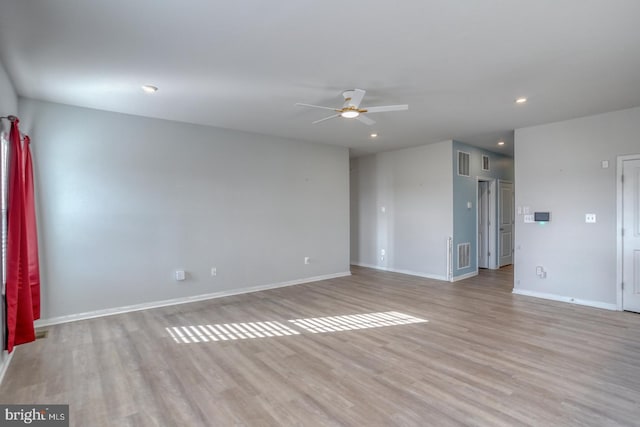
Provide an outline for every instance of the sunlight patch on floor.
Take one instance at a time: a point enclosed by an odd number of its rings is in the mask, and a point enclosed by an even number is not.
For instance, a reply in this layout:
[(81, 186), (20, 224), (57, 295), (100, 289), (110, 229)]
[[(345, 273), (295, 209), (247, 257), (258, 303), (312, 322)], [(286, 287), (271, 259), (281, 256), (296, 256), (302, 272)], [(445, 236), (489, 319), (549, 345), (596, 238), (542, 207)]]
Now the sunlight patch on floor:
[[(198, 343), (286, 336), (301, 335), (298, 331), (282, 323), (274, 321), (265, 321), (261, 322), (253, 322), (166, 327), (165, 329), (171, 338), (177, 343)], [(383, 312), (311, 318), (290, 319), (288, 322), (304, 331), (314, 333), (322, 333), (346, 331), (429, 322), (427, 320), (411, 316), (400, 312)]]
[(427, 320), (415, 317), (403, 313), (393, 312), (385, 312), (325, 317), (288, 320), (293, 324), (307, 331), (314, 333), (320, 333), (344, 331), (403, 325), (408, 324), (429, 322)]
[(267, 321), (263, 322), (232, 323), (224, 324), (187, 326), (177, 327), (169, 327), (165, 328), (169, 335), (178, 343), (193, 343), (258, 338), (299, 335), (299, 332), (279, 322)]

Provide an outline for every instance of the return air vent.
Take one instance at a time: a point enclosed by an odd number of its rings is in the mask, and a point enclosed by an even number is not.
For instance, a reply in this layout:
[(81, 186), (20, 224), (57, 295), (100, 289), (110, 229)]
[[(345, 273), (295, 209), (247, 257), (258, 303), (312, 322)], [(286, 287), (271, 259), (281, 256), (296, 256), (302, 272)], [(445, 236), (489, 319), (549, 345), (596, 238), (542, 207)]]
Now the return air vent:
[(457, 269), (462, 269), (470, 267), (470, 243), (461, 243), (457, 245), (457, 251), (458, 255), (457, 260)]
[(470, 176), (469, 168), (470, 160), (470, 153), (466, 152), (458, 151), (458, 175), (463, 176)]
[(48, 330), (45, 329), (35, 330), (35, 336), (36, 340), (41, 339), (47, 338), (48, 334)]

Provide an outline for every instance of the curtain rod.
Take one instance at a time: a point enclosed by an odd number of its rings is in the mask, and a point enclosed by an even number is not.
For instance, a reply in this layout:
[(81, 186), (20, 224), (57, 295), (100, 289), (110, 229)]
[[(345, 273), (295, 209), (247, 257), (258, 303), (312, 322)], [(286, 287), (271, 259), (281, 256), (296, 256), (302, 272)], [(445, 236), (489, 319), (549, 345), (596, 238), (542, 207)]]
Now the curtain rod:
[(15, 116), (13, 115), (9, 115), (7, 116), (1, 116), (0, 119), (6, 119), (12, 122), (14, 122), (19, 119)]

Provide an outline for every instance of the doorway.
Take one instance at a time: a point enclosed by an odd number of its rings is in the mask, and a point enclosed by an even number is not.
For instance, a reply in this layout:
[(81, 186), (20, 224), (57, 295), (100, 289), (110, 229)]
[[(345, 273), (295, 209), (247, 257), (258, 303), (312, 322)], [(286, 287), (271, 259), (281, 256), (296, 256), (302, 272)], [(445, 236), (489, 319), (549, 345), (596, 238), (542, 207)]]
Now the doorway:
[(477, 262), (478, 268), (491, 269), (497, 269), (496, 230), (496, 180), (491, 178), (486, 178), (478, 177), (477, 180), (477, 246)]

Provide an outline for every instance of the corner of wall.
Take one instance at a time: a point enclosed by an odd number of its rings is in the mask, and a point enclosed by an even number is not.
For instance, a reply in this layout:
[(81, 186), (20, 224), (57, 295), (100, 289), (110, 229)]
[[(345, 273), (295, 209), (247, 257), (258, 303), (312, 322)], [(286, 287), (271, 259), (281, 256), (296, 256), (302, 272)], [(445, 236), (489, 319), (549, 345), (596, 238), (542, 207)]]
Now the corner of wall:
[(443, 279), (447, 278), (447, 241), (452, 229), (451, 209), (452, 203), (452, 181), (450, 156), (452, 140), (377, 154), (361, 158), (352, 163), (351, 188), (351, 211), (352, 227), (351, 259), (355, 264), (388, 270)]
[[(465, 277), (478, 271), (477, 226), (477, 195), (478, 177), (500, 180), (513, 181), (514, 175), (514, 161), (508, 157), (464, 143), (455, 139), (452, 143), (451, 161), (452, 167), (453, 194), (453, 277)], [(470, 265), (464, 268), (457, 269), (458, 259), (457, 248), (459, 244), (470, 244)], [(458, 174), (458, 151), (469, 152), (469, 176), (463, 176)], [(489, 156), (489, 170), (482, 170), (482, 156)], [(497, 215), (492, 221), (497, 221)]]

